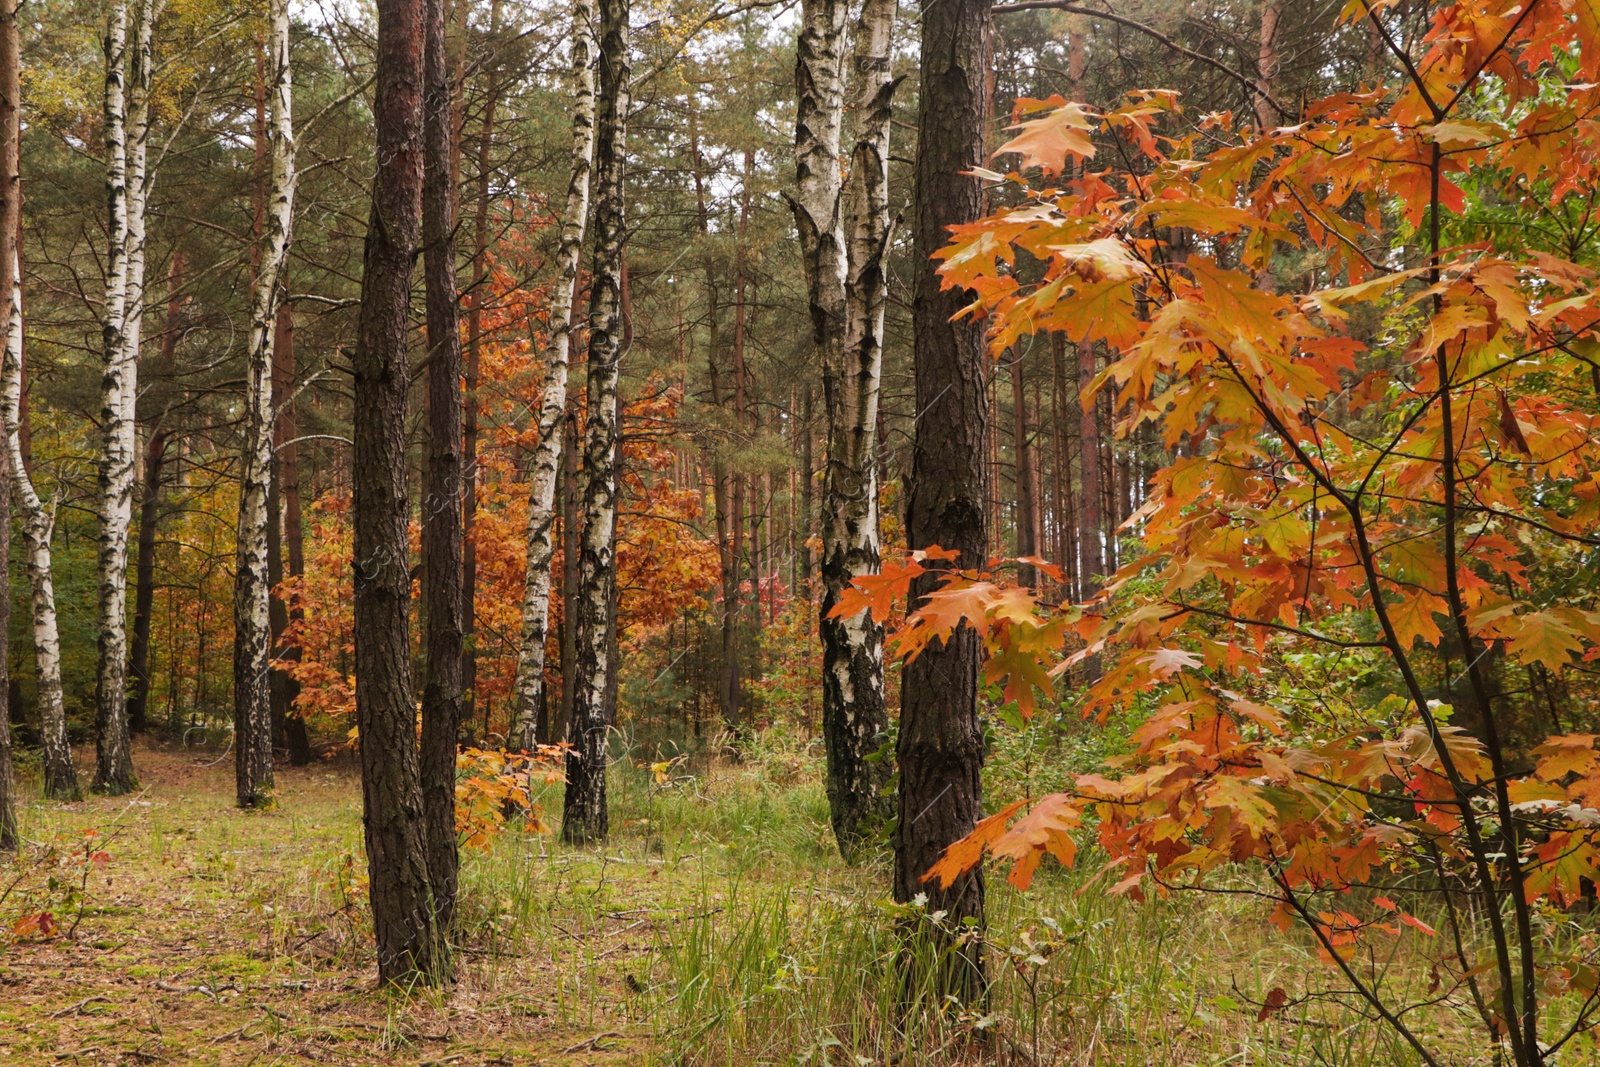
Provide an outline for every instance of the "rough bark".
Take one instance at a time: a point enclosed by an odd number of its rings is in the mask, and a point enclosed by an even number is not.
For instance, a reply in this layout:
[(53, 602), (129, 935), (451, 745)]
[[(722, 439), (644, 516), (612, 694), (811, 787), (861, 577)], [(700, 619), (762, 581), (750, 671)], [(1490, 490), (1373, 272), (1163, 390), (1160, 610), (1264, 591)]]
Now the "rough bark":
[(140, 347), (144, 301), (146, 210), (149, 190), (148, 157), (153, 24), (156, 0), (139, 0), (133, 11), (131, 41), (127, 0), (118, 0), (112, 7), (105, 43), (104, 133), (107, 159), (108, 230), (101, 397), (101, 453), (98, 466), (96, 507), (98, 520), (97, 761), (94, 789), (109, 795), (121, 795), (135, 788), (126, 704), (127, 637), (126, 622), (128, 532), (131, 518), (136, 446), (137, 363)]
[(451, 179), (452, 89), (446, 58), (444, 0), (424, 0), (424, 184), (422, 206), (428, 354), (425, 397), (428, 440), (421, 523), (423, 568), (424, 680), (422, 695), (421, 779), (430, 880), (439, 932), (444, 936), (451, 928), (456, 897), (458, 861), (455, 810), (457, 740), (462, 712), (463, 608), (462, 559), (462, 360), (456, 279), (454, 185)]
[(301, 687), (285, 665), (300, 660), (300, 647), (283, 639), (288, 627), (302, 618), (302, 608), (288, 606), (278, 591), (283, 578), (283, 561), (286, 553), (289, 578), (304, 575), (302, 517), (299, 477), (295, 391), (296, 368), (292, 306), (280, 300), (273, 349), (273, 408), (277, 415), (274, 425), (274, 467), (269, 524), (269, 580), (272, 587), (271, 618), (274, 658), (272, 681), (276, 688), (274, 716), (280, 716), (281, 729), (293, 766), (306, 766), (313, 760), (306, 724), (294, 707)]
[(1080, 507), (1079, 518), (1080, 596), (1086, 600), (1098, 592), (1108, 567), (1102, 506), (1100, 408), (1098, 402), (1085, 402), (1084, 398), (1098, 370), (1096, 353), (1092, 341), (1078, 344), (1077, 378), (1080, 456)]
[(562, 459), (563, 429), (572, 338), (572, 312), (589, 207), (591, 174), (595, 150), (595, 77), (592, 42), (596, 16), (594, 0), (575, 0), (571, 44), (571, 74), (574, 97), (572, 124), (572, 159), (557, 260), (557, 272), (549, 318), (549, 337), (544, 351), (545, 373), (538, 419), (538, 443), (531, 458), (526, 544), (527, 552), (520, 652), (514, 689), (512, 722), (507, 741), (508, 748), (531, 750), (538, 741), (538, 712), (544, 705), (544, 678), (554, 542), (553, 538), (556, 486)]
[[(468, 315), (463, 426), (463, 489), (462, 512), (463, 540), (462, 586), (463, 670), (463, 722), (471, 722), (475, 718), (477, 669), (476, 628), (477, 549), (475, 535), (480, 470), (478, 460), (480, 367), (483, 332), (482, 314), (488, 275), (489, 212), (492, 169), (491, 158), (500, 88), (497, 68), (490, 70), (486, 87), (483, 118), (477, 149), (477, 184), (475, 208), (473, 274)], [(457, 109), (464, 109), (463, 61), (455, 69)], [(491, 2), (490, 37), (498, 34), (500, 23), (500, 0)], [(460, 4), (463, 31), (460, 35), (464, 49), (468, 4)], [(459, 137), (453, 154), (460, 158)], [(462, 129), (464, 119), (455, 126)]]
[[(1038, 496), (1032, 443), (1030, 437), (1028, 410), (1023, 371), (1023, 355), (1020, 351), (1015, 353), (1009, 368), (1012, 390), (1013, 412), (1013, 445), (1017, 499), (1016, 508), (1016, 551), (1018, 558), (1038, 555)], [(1037, 582), (1036, 569), (1031, 566), (1021, 566), (1017, 577), (1021, 584), (1031, 587)]]
[(423, 30), (421, 0), (380, 0), (377, 6), (377, 67), (374, 108), (377, 145), (371, 216), (365, 242), (361, 302), (353, 364), (355, 409), (363, 414), (355, 423), (352, 469), (354, 553), (354, 624), (357, 721), (361, 751), (365, 838), (380, 981), (392, 984), (437, 980), (444, 958), (435, 921), (425, 844), (409, 648), (410, 569), (407, 538), (406, 421), (410, 368), (407, 349), (412, 271), (418, 249), (423, 168)]
[(1278, 26), (1282, 12), (1282, 0), (1262, 0), (1259, 27), (1257, 66), (1260, 91), (1255, 95), (1254, 104), (1259, 127), (1263, 131), (1276, 127), (1280, 121), (1272, 101), (1276, 95), (1276, 82), (1280, 66), (1276, 40)]
[(153, 605), (155, 552), (160, 519), (160, 492), (169, 437), (165, 429), (158, 425), (151, 428), (146, 444), (140, 506), (140, 520), (136, 564), (134, 629), (130, 654), (128, 711), (130, 730), (138, 734), (147, 728), (149, 687), (148, 666)]
[(291, 237), (296, 182), (296, 142), (293, 128), (288, 0), (271, 0), (267, 51), (270, 165), (271, 172), (253, 295), (245, 396), (245, 442), (242, 450), (234, 584), (234, 642), (233, 663), (236, 779), (236, 802), (244, 808), (269, 805), (274, 781), (272, 757), (273, 720), (270, 681), (272, 638), (270, 615), (271, 582), (268, 555), (268, 495), (274, 463), (273, 356), (282, 277)]
[(617, 461), (619, 364), (622, 353), (622, 253), (625, 234), (624, 200), (625, 122), (629, 105), (629, 0), (599, 0), (595, 242), (592, 256), (587, 396), (588, 423), (584, 451), (584, 514), (576, 611), (576, 656), (567, 785), (562, 824), (563, 839), (575, 843), (603, 840), (608, 832), (606, 793), (607, 738), (610, 724), (606, 697), (615, 665), (608, 642), (608, 613), (615, 585), (615, 544), (618, 485)]
[[(11, 609), (10, 588), (10, 553), (11, 539), (10, 506), (10, 458), (0, 452), (0, 853), (17, 851), (19, 843), (10, 721), (10, 697), (9, 630)], [(14, 36), (16, 30), (5, 27), (6, 14), (0, 11), (0, 68), (7, 62), (6, 49), (3, 39), (8, 34)], [(5, 74), (0, 70), (0, 92), (4, 92)], [(10, 0), (5, 0), (4, 6), (10, 6)]]
[[(990, 6), (983, 0), (921, 0), (921, 64), (916, 171), (915, 276), (913, 312), (916, 421), (907, 529), (909, 547), (920, 550), (935, 545), (958, 552), (960, 564), (979, 565), (988, 555), (984, 511), (989, 474), (985, 460), (987, 421), (985, 354), (980, 324), (951, 320), (968, 300), (961, 291), (943, 291), (931, 255), (947, 241), (949, 226), (973, 221), (984, 213), (979, 181), (965, 174), (983, 161), (991, 48)], [(982, 813), (981, 773), (983, 750), (977, 705), (981, 644), (965, 625), (946, 642), (936, 642), (903, 669), (899, 759), (898, 818), (894, 833), (894, 897), (904, 903), (926, 892), (928, 911), (945, 911), (942, 923), (926, 920), (917, 931), (932, 953), (910, 952), (907, 961), (928, 960), (934, 972), (920, 977), (941, 992), (972, 1001), (982, 995), (984, 967), (980, 942), (961, 931), (981, 934), (984, 920), (984, 881), (979, 868), (944, 890), (921, 880), (946, 846), (969, 833)], [(912, 597), (917, 602), (937, 585), (930, 574), (913, 585)]]

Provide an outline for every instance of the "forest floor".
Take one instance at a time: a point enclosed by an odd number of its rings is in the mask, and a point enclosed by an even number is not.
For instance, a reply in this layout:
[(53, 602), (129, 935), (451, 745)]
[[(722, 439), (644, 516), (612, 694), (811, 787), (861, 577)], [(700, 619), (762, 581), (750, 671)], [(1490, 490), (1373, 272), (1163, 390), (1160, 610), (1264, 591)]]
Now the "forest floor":
[[(14, 872), (0, 867), (0, 892), (16, 882), (0, 913), (7, 923), (48, 910), (57, 928), (53, 937), (21, 936), (0, 951), (0, 1064), (423, 1064), (633, 1063), (648, 1046), (621, 969), (601, 970), (576, 1003), (567, 1003), (551, 958), (506, 957), (486, 947), (469, 946), (457, 985), (446, 998), (423, 991), (409, 997), (378, 992), (364, 919), (365, 865), (360, 850), (360, 787), (352, 767), (279, 768), (277, 809), (260, 814), (234, 808), (232, 759), (147, 745), (135, 754), (142, 789), (126, 798), (92, 797), (76, 805), (34, 805), (24, 813), (24, 834), (35, 846)], [(568, 952), (624, 962), (649, 944), (633, 915), (587, 909), (594, 921), (570, 928)]]
[[(463, 854), (459, 981), (447, 992), (384, 993), (376, 989), (361, 840), (359, 780), (351, 761), (278, 770), (278, 805), (260, 813), (234, 808), (231, 757), (143, 744), (135, 754), (142, 788), (132, 796), (24, 806), (24, 854), (0, 870), (0, 1064), (104, 1065), (451, 1064), (459, 1067), (598, 1064), (1037, 1065), (1327, 1064), (1348, 1067), (1411, 1062), (1378, 1028), (1311, 1000), (1296, 1017), (1257, 1022), (1257, 1005), (1278, 984), (1298, 992), (1322, 972), (1309, 945), (1279, 936), (1247, 897), (1186, 897), (1141, 905), (1109, 899), (1082, 874), (1045, 869), (1028, 895), (989, 879), (992, 996), (979, 1011), (941, 1006), (907, 1027), (897, 969), (906, 910), (884, 902), (882, 864), (844, 867), (833, 847), (814, 755), (767, 755), (737, 764), (676, 764), (665, 782), (626, 761), (612, 773), (612, 838), (602, 850), (565, 849), (549, 835), (512, 829)], [(560, 808), (557, 786), (539, 796), (548, 810)]]

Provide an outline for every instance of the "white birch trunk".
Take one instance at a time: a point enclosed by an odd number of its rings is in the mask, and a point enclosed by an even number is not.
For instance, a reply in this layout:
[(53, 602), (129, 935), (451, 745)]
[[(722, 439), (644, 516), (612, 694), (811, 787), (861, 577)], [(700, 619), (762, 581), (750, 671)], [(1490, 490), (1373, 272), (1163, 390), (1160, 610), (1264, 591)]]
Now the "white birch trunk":
[(573, 158), (557, 260), (559, 270), (550, 313), (550, 335), (545, 350), (546, 368), (538, 420), (539, 440), (532, 458), (527, 527), (527, 555), (520, 652), (514, 690), (512, 721), (506, 747), (530, 751), (535, 747), (538, 710), (542, 700), (552, 563), (555, 490), (562, 456), (562, 421), (564, 417), (572, 335), (572, 307), (586, 227), (595, 143), (595, 74), (592, 46), (596, 13), (594, 0), (576, 0), (573, 13), (572, 76), (575, 95), (573, 115)]
[(880, 562), (875, 451), (885, 298), (884, 260), (889, 239), (887, 169), (892, 96), (896, 84), (889, 71), (894, 9), (893, 0), (866, 0), (854, 31), (852, 109), (859, 123), (847, 183), (838, 176), (845, 89), (840, 77), (847, 5), (829, 0), (806, 0), (797, 58), (797, 195), (795, 211), (809, 287), (814, 336), (822, 367), (827, 429), (821, 564), (823, 587), (819, 633), (823, 646), (823, 731), (828, 760), (827, 786), (832, 824), (842, 853), (849, 860), (886, 817), (889, 808), (881, 792), (890, 768), (867, 759), (879, 748), (888, 725), (882, 651), (883, 627), (865, 613), (843, 621), (827, 617), (851, 579), (878, 571)]
[(611, 721), (608, 695), (614, 692), (611, 675), (616, 669), (610, 642), (610, 612), (615, 585), (619, 434), (619, 369), (622, 352), (621, 282), (623, 245), (626, 231), (624, 212), (625, 122), (629, 106), (629, 0), (599, 0), (596, 166), (597, 196), (588, 354), (588, 419), (584, 458), (584, 518), (580, 559), (579, 594), (576, 603), (576, 659), (567, 788), (564, 802), (562, 835), (570, 844), (603, 840), (609, 830), (606, 794), (607, 742)]
[(269, 44), (271, 68), (270, 105), (271, 176), (259, 269), (255, 279), (246, 385), (246, 437), (243, 449), (236, 550), (235, 603), (234, 693), (237, 803), (243, 807), (269, 804), (273, 783), (270, 677), (271, 636), (268, 543), (268, 500), (273, 452), (272, 368), (281, 279), (291, 236), (296, 178), (296, 143), (293, 131), (288, 0), (272, 0)]
[(12, 496), (21, 513), (21, 524), (31, 596), (31, 615), (37, 678), (37, 693), (44, 760), (44, 795), (50, 799), (76, 801), (81, 795), (67, 734), (58, 621), (53, 584), (51, 541), (55, 509), (41, 501), (23, 459), (19, 420), (22, 380), (23, 330), (21, 291), (21, 264), (18, 260), (7, 299), (8, 311), (3, 363), (0, 367), (0, 414), (11, 471)]

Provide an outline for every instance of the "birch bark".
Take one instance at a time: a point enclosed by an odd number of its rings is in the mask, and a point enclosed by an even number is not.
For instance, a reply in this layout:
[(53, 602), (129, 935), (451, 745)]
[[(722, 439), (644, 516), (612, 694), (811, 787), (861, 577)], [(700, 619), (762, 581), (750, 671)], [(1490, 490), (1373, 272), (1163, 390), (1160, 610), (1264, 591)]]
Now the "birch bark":
[(94, 790), (116, 796), (135, 789), (126, 703), (128, 641), (126, 621), (128, 535), (131, 517), (136, 449), (137, 360), (140, 347), (144, 301), (146, 214), (149, 188), (148, 157), (153, 26), (157, 0), (141, 0), (133, 10), (132, 45), (129, 41), (129, 5), (120, 0), (112, 8), (105, 43), (104, 127), (107, 158), (108, 229), (106, 294), (104, 307), (101, 423), (102, 445), (97, 482), (98, 549), (97, 762)]
[[(9, 296), (20, 287), (20, 263), (16, 248), (20, 221), (20, 0), (0, 0), (0, 298), (6, 300), (0, 313), (9, 336), (10, 319), (15, 318), (20, 328), (20, 305), (13, 309)], [(15, 851), (19, 843), (15, 804), (15, 783), (9, 713), (10, 527), (10, 467), (8, 450), (0, 455), (0, 625), (0, 707), (0, 852)]]
[(0, 419), (4, 426), (9, 465), (12, 472), (11, 494), (22, 515), (21, 525), (30, 589), (32, 630), (36, 660), (37, 692), (43, 754), (43, 791), (46, 798), (71, 802), (82, 798), (67, 734), (58, 619), (54, 592), (51, 547), (55, 509), (40, 498), (24, 461), (19, 413), (22, 391), (23, 330), (21, 274), (13, 229), (10, 239), (0, 243), (15, 265), (9, 280), (7, 327), (3, 365), (0, 369)]
[(274, 447), (273, 364), (282, 277), (291, 237), (296, 183), (296, 140), (293, 126), (288, 0), (271, 0), (268, 50), (271, 176), (253, 296), (245, 403), (246, 436), (242, 455), (234, 591), (234, 684), (236, 800), (241, 807), (268, 806), (274, 782), (272, 752), (270, 573), (268, 554), (268, 504)]
[(827, 427), (820, 571), (823, 588), (819, 627), (823, 647), (822, 724), (828, 759), (827, 787), (832, 824), (842, 854), (849, 860), (890, 812), (882, 791), (890, 768), (868, 759), (879, 747), (888, 727), (882, 653), (883, 627), (868, 615), (833, 620), (829, 613), (851, 580), (879, 568), (876, 450), (886, 283), (884, 263), (892, 227), (888, 212), (887, 170), (892, 99), (896, 84), (889, 65), (895, 4), (890, 0), (866, 0), (854, 30), (852, 107), (859, 119), (847, 180), (841, 181), (838, 164), (846, 89), (841, 74), (848, 4), (827, 0), (806, 0), (798, 50), (796, 152), (798, 193), (793, 202), (806, 272), (814, 343), (821, 361)]
[(615, 544), (618, 488), (619, 368), (622, 352), (625, 126), (630, 97), (629, 0), (599, 0), (595, 242), (592, 260), (587, 394), (588, 410), (584, 458), (583, 525), (576, 610), (576, 663), (568, 767), (562, 834), (569, 843), (604, 840), (608, 830), (606, 791), (607, 742), (612, 710), (606, 700), (615, 663), (608, 639), (608, 617), (615, 584)]
[(522, 617), (522, 638), (513, 698), (513, 714), (507, 747), (532, 751), (538, 740), (536, 726), (542, 701), (552, 564), (555, 491), (562, 459), (562, 432), (572, 340), (572, 310), (589, 206), (591, 175), (595, 150), (595, 74), (592, 45), (596, 15), (595, 0), (576, 0), (573, 11), (571, 70), (574, 94), (572, 138), (573, 154), (558, 256), (558, 273), (550, 316), (550, 336), (544, 352), (546, 370), (538, 419), (539, 439), (531, 461), (527, 540), (527, 558)]

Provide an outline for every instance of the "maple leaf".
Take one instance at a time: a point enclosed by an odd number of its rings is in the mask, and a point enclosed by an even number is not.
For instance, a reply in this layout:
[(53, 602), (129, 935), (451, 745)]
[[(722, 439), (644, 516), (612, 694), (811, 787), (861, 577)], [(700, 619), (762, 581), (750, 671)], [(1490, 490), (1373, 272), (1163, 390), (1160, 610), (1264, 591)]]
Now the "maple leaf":
[(915, 559), (900, 564), (888, 563), (881, 566), (878, 574), (861, 575), (852, 579), (850, 586), (840, 592), (838, 600), (828, 613), (830, 619), (851, 619), (868, 610), (877, 621), (885, 621), (892, 615), (894, 602), (908, 596), (911, 582), (926, 571)]
[(1388, 608), (1388, 615), (1402, 649), (1410, 649), (1419, 636), (1428, 646), (1437, 646), (1443, 634), (1432, 616), (1448, 614), (1448, 604), (1441, 598), (1425, 591), (1417, 591), (1410, 595), (1397, 598)]
[(1558, 674), (1570, 661), (1571, 654), (1582, 652), (1584, 643), (1572, 627), (1555, 613), (1547, 611), (1529, 613), (1518, 618), (1518, 625), (1507, 651), (1525, 663), (1539, 662)]
[(1081, 105), (1068, 103), (1051, 111), (1042, 117), (1022, 122), (1006, 127), (1007, 131), (1021, 131), (993, 154), (1019, 153), (1022, 157), (1019, 166), (1024, 170), (1037, 166), (1048, 175), (1064, 171), (1069, 155), (1081, 160), (1092, 159), (1096, 151), (1088, 133), (1094, 122)]
[(937, 879), (941, 889), (947, 889), (961, 876), (976, 867), (981, 861), (986, 850), (1005, 833), (1008, 819), (1029, 801), (1025, 798), (1008, 805), (1000, 811), (979, 821), (970, 833), (946, 848), (937, 862), (926, 872), (920, 876), (920, 881), (927, 882)]
[(1203, 657), (1181, 649), (1163, 648), (1154, 652), (1148, 659), (1151, 676), (1161, 680), (1166, 680), (1184, 669), (1198, 670), (1203, 665)]
[(1600, 760), (1594, 745), (1597, 735), (1577, 733), (1551, 737), (1534, 749), (1532, 754), (1539, 759), (1535, 773), (1537, 777), (1547, 782), (1557, 781), (1568, 773), (1589, 774)]

